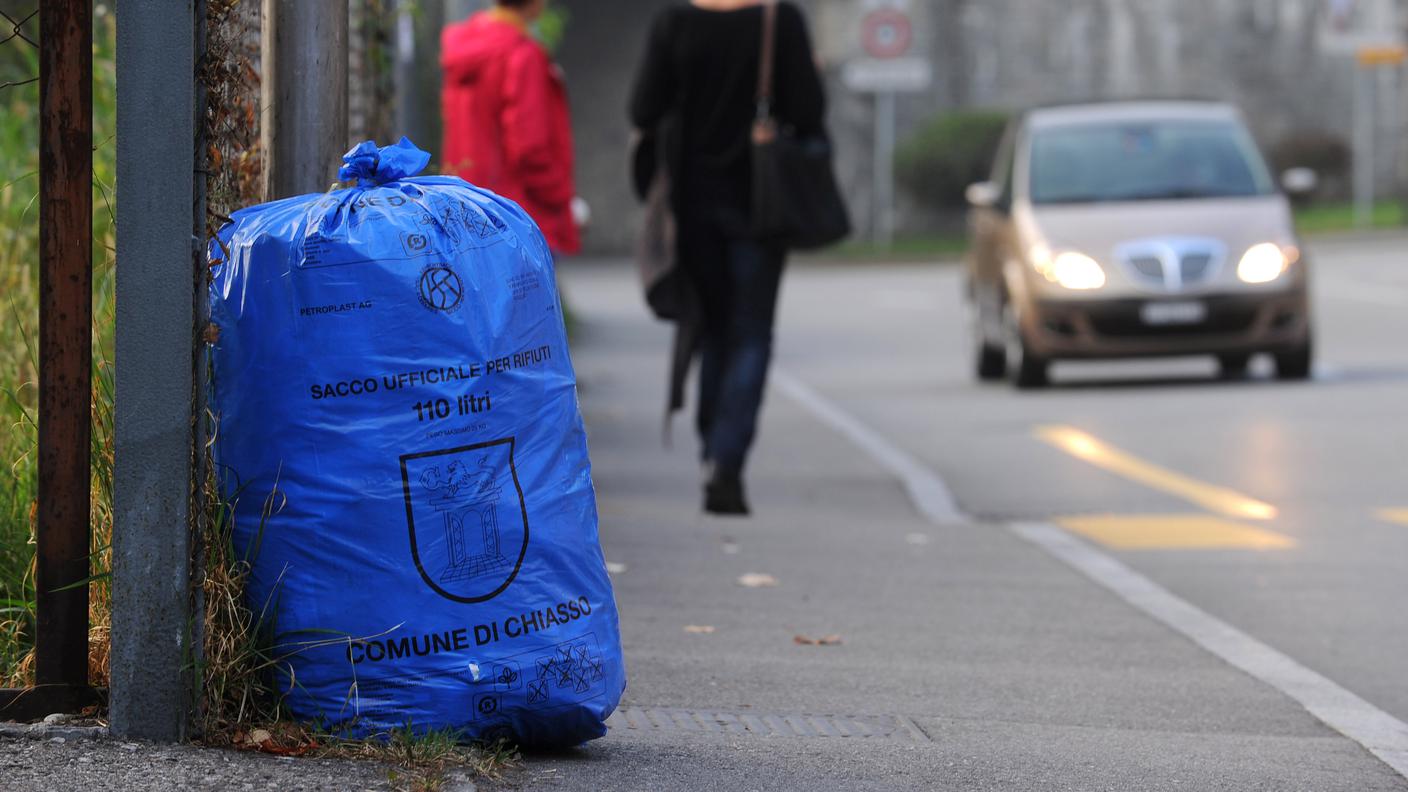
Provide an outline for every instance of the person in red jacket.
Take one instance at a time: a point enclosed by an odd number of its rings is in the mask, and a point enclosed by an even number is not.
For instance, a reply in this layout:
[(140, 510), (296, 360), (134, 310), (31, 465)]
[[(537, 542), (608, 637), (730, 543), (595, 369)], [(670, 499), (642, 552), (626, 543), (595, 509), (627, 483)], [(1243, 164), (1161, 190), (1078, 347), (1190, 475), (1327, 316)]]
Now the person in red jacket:
[(496, 0), (493, 7), (443, 29), (441, 46), (444, 171), (518, 202), (538, 224), (555, 254), (573, 254), (580, 249), (579, 230), (574, 215), (573, 146), (565, 85), (560, 72), (543, 47), (529, 33), (528, 27), (544, 12), (547, 0)]

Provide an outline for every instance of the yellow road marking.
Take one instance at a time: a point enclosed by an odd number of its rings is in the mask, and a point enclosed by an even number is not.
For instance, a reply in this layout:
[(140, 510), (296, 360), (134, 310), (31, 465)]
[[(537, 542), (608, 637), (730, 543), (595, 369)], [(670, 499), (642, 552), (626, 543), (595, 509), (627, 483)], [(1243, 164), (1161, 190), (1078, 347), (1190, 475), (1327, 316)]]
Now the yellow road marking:
[(1267, 520), (1276, 517), (1277, 509), (1270, 504), (1248, 497), (1229, 489), (1197, 480), (1144, 461), (1109, 445), (1086, 433), (1069, 426), (1043, 426), (1037, 428), (1035, 433), (1038, 438), (1077, 458), (1121, 476), (1185, 499), (1210, 510), (1233, 518)]
[(1404, 525), (1408, 525), (1408, 509), (1383, 509), (1376, 512), (1376, 517), (1381, 520), (1400, 524)]
[(1132, 550), (1177, 549), (1252, 549), (1261, 550), (1293, 548), (1296, 544), (1294, 540), (1281, 534), (1212, 516), (1194, 514), (1180, 515), (1106, 515), (1072, 516), (1057, 520), (1061, 526), (1111, 548)]

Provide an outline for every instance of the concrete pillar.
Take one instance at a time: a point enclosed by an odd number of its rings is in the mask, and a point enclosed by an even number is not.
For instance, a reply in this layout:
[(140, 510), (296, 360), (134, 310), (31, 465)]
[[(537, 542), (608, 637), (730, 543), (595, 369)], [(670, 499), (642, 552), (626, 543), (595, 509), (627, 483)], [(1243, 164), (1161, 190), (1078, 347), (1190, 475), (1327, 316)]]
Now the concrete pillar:
[(312, 2), (306, 0), (263, 0), (262, 56), (261, 141), (264, 154), (264, 197), (268, 200), (327, 190), (335, 178), (342, 156), (348, 149), (348, 5), (346, 1)]
[(197, 623), (191, 568), (193, 549), (191, 513), (193, 413), (199, 395), (192, 366), (201, 242), (193, 235), (200, 210), (197, 179), (195, 59), (204, 7), (200, 0), (117, 0), (117, 228), (114, 530), (110, 722), (113, 735), (173, 742), (185, 737), (194, 703), (192, 630)]

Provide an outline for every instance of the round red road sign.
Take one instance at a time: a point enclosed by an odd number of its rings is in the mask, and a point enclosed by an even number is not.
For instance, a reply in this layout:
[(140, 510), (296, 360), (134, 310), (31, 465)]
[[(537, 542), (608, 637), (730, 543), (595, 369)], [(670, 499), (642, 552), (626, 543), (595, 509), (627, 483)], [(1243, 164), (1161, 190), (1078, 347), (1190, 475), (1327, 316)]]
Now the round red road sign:
[(874, 58), (895, 58), (907, 53), (913, 41), (913, 30), (909, 15), (894, 9), (881, 9), (867, 13), (862, 22), (862, 42), (867, 54)]

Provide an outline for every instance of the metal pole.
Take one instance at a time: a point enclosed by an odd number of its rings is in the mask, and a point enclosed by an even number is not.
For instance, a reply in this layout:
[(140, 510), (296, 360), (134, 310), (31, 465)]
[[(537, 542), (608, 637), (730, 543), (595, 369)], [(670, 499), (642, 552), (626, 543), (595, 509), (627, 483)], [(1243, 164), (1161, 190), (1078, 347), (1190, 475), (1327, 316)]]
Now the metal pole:
[(262, 97), (261, 142), (265, 154), (264, 193), (266, 200), (325, 190), (335, 179), (342, 155), (348, 148), (348, 7), (346, 1), (319, 3), (303, 0), (264, 0), (262, 38)]
[(45, 0), (40, 7), (40, 231), (39, 426), (38, 452), (36, 681), (41, 685), (85, 686), (88, 681), (88, 637), (90, 510), (92, 263), (92, 24), (90, 0)]
[(397, 136), (413, 134), (414, 121), (416, 117), (415, 64), (416, 51), (414, 10), (410, 0), (398, 0), (396, 8), (395, 51), (395, 95), (396, 99), (395, 122)]
[(441, 74), (439, 64), (439, 45), (441, 32), (447, 23), (456, 20), (446, 16), (446, 0), (416, 0), (414, 30), (417, 43), (412, 66), (412, 91), (416, 96), (412, 126), (401, 131), (409, 135), (423, 149), (438, 155), (441, 150), (443, 133), (439, 90)]
[(1402, 180), (1398, 165), (1401, 158), (1403, 129), (1399, 106), (1399, 78), (1401, 67), (1395, 63), (1376, 70), (1376, 94), (1382, 98), (1380, 115), (1387, 135), (1379, 135), (1386, 138), (1384, 156), (1389, 165), (1387, 170), (1390, 194), (1398, 194)]
[(1354, 214), (1356, 227), (1365, 228), (1371, 226), (1374, 198), (1374, 111), (1372, 91), (1372, 70), (1356, 63), (1354, 73), (1354, 95), (1353, 105), (1354, 123), (1353, 170)]
[(894, 156), (896, 128), (896, 104), (894, 91), (881, 91), (876, 93), (874, 169), (873, 241), (877, 246), (887, 249), (892, 246), (894, 231)]

